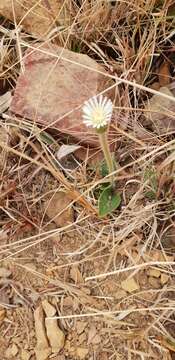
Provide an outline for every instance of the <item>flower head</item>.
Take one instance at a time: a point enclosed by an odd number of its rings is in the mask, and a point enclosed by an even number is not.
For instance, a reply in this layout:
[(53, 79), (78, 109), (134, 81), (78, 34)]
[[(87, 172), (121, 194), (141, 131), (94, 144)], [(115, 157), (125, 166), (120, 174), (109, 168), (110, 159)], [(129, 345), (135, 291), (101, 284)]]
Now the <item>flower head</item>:
[(83, 122), (86, 126), (91, 127), (98, 129), (105, 127), (110, 121), (112, 116), (113, 106), (112, 101), (106, 97), (104, 97), (102, 95), (91, 97), (89, 101), (85, 101), (83, 108)]

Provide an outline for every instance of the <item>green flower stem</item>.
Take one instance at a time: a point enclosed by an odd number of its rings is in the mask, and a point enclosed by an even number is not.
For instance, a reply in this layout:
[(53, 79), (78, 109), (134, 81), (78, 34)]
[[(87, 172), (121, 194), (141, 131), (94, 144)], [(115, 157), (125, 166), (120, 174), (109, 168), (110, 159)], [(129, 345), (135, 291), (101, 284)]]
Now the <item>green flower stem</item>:
[[(101, 147), (103, 151), (106, 162), (108, 167), (109, 173), (112, 173), (114, 170), (114, 165), (110, 150), (108, 142), (107, 133), (107, 131), (105, 130), (103, 131), (98, 131), (98, 134)], [(113, 175), (111, 178), (111, 182), (113, 185), (114, 180)]]

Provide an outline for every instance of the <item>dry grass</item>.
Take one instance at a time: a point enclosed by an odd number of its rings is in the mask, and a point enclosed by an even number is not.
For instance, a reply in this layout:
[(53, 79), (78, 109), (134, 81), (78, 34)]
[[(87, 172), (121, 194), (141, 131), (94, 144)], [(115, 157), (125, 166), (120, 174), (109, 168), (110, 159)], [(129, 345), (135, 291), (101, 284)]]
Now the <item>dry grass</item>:
[[(151, 86), (159, 80), (159, 66), (165, 60), (170, 66), (174, 66), (171, 54), (174, 50), (174, 20), (172, 15), (173, 1), (159, 2), (155, 0), (126, 2), (111, 1), (64, 1), (60, 11), (65, 16), (66, 26), (53, 16), (53, 25), (43, 39), (45, 43), (58, 44), (71, 50), (88, 54), (102, 65), (116, 90), (116, 103), (115, 112), (119, 121), (114, 127), (116, 138), (116, 147), (115, 156), (120, 165), (114, 173), (118, 188), (123, 198), (121, 208), (106, 218), (99, 220), (97, 212), (97, 201), (94, 190), (109, 178), (101, 178), (98, 171), (88, 165), (90, 156), (88, 149), (85, 161), (77, 161), (78, 166), (70, 172), (56, 164), (55, 150), (66, 140), (59, 135), (53, 135), (54, 141), (51, 145), (43, 141), (43, 128), (31, 126), (27, 119), (21, 119), (8, 113), (2, 114), (1, 119), (0, 145), (3, 150), (0, 154), (1, 177), (0, 212), (0, 260), (2, 265), (11, 269), (14, 278), (3, 284), (2, 289), (6, 288), (13, 305), (0, 298), (0, 302), (7, 310), (7, 320), (2, 326), (2, 332), (9, 342), (16, 337), (16, 331), (23, 337), (22, 333), (27, 335), (29, 345), (34, 341), (29, 334), (29, 327), (33, 328), (32, 316), (25, 330), (20, 320), (25, 318), (23, 306), (35, 308), (40, 300), (46, 297), (57, 306), (57, 316), (67, 335), (74, 333), (77, 320), (85, 320), (90, 328), (93, 319), (101, 337), (101, 345), (90, 347), (89, 359), (150, 359), (171, 359), (175, 350), (174, 330), (175, 290), (174, 274), (175, 204), (175, 186), (174, 182), (175, 170), (175, 144), (173, 131), (160, 134), (150, 127), (144, 126), (142, 119), (144, 101), (160, 91)], [(19, 73), (24, 71), (24, 49), (34, 47), (37, 37), (28, 35), (21, 27), (22, 21), (9, 22), (2, 17), (0, 31), (0, 87), (1, 93), (14, 89)], [(45, 208), (58, 188), (69, 193), (73, 200), (66, 209), (73, 206), (76, 213), (76, 220), (69, 225), (59, 228), (47, 217)], [(123, 280), (134, 278), (139, 285), (134, 293), (125, 293), (121, 298), (116, 295), (121, 292)], [(83, 277), (83, 282), (73, 281), (70, 275), (71, 268), (77, 268)], [(159, 279), (150, 275), (149, 271), (157, 269), (160, 273)], [(156, 179), (156, 191), (150, 177), (153, 168)], [(23, 18), (36, 9), (32, 5), (31, 9), (26, 8)], [(166, 283), (161, 282), (162, 274), (169, 275)], [(161, 93), (162, 97), (175, 101), (173, 97)], [(65, 304), (67, 298), (72, 299), (72, 307)], [(155, 191), (152, 198), (146, 195), (151, 191)], [(44, 129), (49, 135), (50, 131), (46, 126)], [(75, 359), (74, 355), (68, 354), (70, 359)], [(87, 340), (82, 345), (87, 348)], [(169, 74), (171, 83), (174, 78)], [(23, 309), (18, 308), (19, 303)]]

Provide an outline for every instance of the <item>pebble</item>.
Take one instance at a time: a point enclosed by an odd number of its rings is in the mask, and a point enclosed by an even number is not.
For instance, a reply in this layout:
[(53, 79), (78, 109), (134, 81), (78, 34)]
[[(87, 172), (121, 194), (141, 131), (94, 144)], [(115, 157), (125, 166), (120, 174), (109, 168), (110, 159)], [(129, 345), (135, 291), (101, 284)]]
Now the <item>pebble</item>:
[(121, 285), (122, 289), (130, 293), (135, 292), (133, 291), (139, 290), (139, 286), (136, 282), (134, 278), (128, 278), (120, 283), (122, 284)]
[(149, 274), (147, 275), (157, 278), (159, 278), (161, 274), (161, 272), (157, 269), (150, 268), (147, 273)]
[(169, 278), (169, 276), (167, 274), (163, 273), (161, 273), (161, 275), (160, 280), (162, 285), (166, 284), (168, 282)]

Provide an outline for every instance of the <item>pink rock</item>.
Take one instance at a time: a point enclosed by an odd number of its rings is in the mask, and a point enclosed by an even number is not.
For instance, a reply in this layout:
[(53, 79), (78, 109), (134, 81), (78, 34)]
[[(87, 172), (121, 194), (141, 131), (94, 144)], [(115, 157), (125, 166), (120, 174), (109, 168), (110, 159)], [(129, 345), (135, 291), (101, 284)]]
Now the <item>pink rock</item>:
[[(43, 124), (45, 128), (55, 128), (64, 133), (72, 136), (82, 142), (92, 145), (96, 145), (98, 139), (94, 130), (86, 127), (82, 121), (82, 106), (84, 101), (104, 90), (111, 85), (111, 80), (106, 76), (103, 68), (92, 59), (86, 55), (73, 52), (54, 45), (47, 46), (42, 44), (37, 44), (36, 48), (27, 50), (25, 57), (25, 72), (19, 76), (11, 106), (11, 111), (34, 122)], [(105, 95), (112, 97), (114, 92), (107, 91)], [(98, 73), (97, 71), (103, 72), (103, 74)]]

